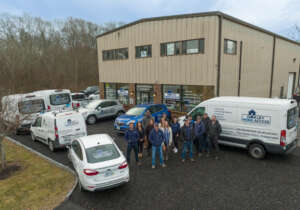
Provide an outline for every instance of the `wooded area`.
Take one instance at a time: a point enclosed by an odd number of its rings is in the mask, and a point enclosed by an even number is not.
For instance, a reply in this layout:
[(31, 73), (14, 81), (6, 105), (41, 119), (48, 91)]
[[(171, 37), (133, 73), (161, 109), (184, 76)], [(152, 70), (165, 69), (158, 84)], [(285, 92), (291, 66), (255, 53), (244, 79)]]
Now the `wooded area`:
[(98, 84), (97, 49), (96, 42), (96, 35), (112, 29), (123, 23), (110, 23), (99, 25), (84, 20), (71, 17), (65, 20), (46, 21), (40, 18), (32, 17), (28, 15), (19, 16), (5, 15), (0, 15), (0, 92), (19, 93), (42, 89), (67, 88), (76, 91), (86, 88), (86, 86)]

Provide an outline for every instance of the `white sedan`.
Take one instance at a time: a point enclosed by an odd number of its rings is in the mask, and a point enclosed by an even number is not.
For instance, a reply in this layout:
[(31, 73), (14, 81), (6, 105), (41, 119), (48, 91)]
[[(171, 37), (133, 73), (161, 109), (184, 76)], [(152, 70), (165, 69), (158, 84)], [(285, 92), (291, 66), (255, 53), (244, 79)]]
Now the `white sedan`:
[(109, 135), (105, 134), (97, 134), (83, 137), (73, 140), (69, 148), (68, 156), (71, 161), (72, 162), (79, 179), (79, 187), (81, 192), (86, 190), (90, 191), (101, 190), (111, 188), (127, 183), (130, 179), (128, 165), (124, 156), (114, 141)]

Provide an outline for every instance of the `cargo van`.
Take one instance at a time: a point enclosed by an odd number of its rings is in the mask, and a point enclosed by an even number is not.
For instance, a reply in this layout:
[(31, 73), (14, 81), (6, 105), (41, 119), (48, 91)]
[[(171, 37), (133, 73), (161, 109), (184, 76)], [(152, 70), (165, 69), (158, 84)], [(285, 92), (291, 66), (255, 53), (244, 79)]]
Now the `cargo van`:
[(51, 112), (47, 112), (38, 116), (33, 124), (32, 124), (30, 129), (31, 133), (31, 137), (33, 141), (37, 140), (42, 142), (48, 145), (51, 151), (55, 151), (55, 149), (65, 147), (70, 144), (73, 139), (85, 136), (87, 135), (87, 130), (85, 120), (82, 115), (78, 112), (74, 111), (53, 111)]
[(42, 97), (36, 96), (38, 95), (31, 93), (27, 93), (29, 94), (17, 94), (5, 96), (2, 99), (1, 108), (2, 106), (2, 117), (6, 125), (12, 125), (16, 126), (16, 134), (18, 134), (22, 132), (29, 132), (30, 127), (33, 122), (39, 113), (44, 112), (45, 108), (44, 101)]
[[(247, 149), (252, 157), (257, 159), (261, 159), (265, 157), (266, 153), (283, 154), (289, 153), (296, 148), (297, 128), (297, 122), (298, 110), (296, 100), (284, 99), (258, 98), (252, 97), (218, 97), (216, 98), (210, 99), (201, 103), (191, 110), (188, 114), (194, 118), (198, 115), (202, 115), (206, 112), (210, 116), (215, 115), (222, 127), (222, 132), (219, 141), (220, 144), (243, 148)], [(183, 124), (183, 117), (180, 118), (180, 123)]]
[(72, 110), (72, 101), (71, 94), (70, 90), (64, 89), (58, 89), (54, 90), (45, 90), (35, 91), (34, 94), (38, 95), (44, 99), (44, 101), (46, 109), (47, 112), (51, 111), (60, 110)]

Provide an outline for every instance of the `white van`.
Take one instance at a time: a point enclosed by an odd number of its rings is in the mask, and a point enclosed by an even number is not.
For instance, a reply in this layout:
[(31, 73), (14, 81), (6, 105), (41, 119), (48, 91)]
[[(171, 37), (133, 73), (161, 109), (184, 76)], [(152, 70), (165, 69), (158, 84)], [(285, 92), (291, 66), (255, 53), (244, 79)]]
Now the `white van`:
[(66, 146), (70, 144), (73, 139), (85, 136), (87, 135), (87, 130), (85, 120), (81, 114), (75, 111), (60, 111), (62, 112), (55, 111), (47, 112), (37, 117), (35, 121), (31, 126), (30, 130), (32, 139), (34, 141), (38, 140), (48, 145), (50, 150), (53, 151), (57, 148), (61, 148)]
[(58, 89), (54, 90), (45, 90), (35, 91), (34, 94), (36, 94), (44, 98), (44, 101), (46, 109), (47, 112), (51, 111), (60, 110), (72, 110), (72, 101), (71, 94), (70, 90), (64, 89)]
[(31, 93), (27, 93), (29, 94), (19, 94), (4, 96), (2, 99), (2, 117), (6, 125), (12, 125), (17, 126), (16, 129), (16, 134), (19, 134), (21, 132), (29, 132), (30, 126), (36, 118), (39, 113), (44, 112), (45, 108), (44, 102), (43, 98)]
[[(217, 119), (220, 123), (222, 127), (222, 132), (219, 140), (219, 144), (223, 144), (248, 149), (251, 156), (257, 159), (260, 159), (265, 157), (266, 152), (280, 154), (289, 153), (296, 148), (297, 128), (297, 122), (298, 110), (296, 100), (282, 99), (259, 98), (251, 97), (218, 97), (202, 102), (187, 114), (194, 118), (198, 115), (202, 115), (206, 112), (209, 116), (216, 115)], [(183, 117), (180, 117), (180, 123), (183, 124)]]

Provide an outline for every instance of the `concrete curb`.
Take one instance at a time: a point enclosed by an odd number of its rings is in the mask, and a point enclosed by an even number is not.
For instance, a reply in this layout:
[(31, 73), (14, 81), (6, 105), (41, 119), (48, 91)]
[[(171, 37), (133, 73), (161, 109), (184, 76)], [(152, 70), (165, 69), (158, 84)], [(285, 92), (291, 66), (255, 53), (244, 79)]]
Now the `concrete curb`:
[(72, 188), (67, 194), (65, 197), (64, 201), (59, 204), (58, 206), (65, 201), (68, 200), (71, 195), (75, 189), (78, 183), (78, 178), (75, 172), (71, 168), (56, 161), (46, 156), (19, 142), (10, 137), (6, 137), (6, 139), (17, 145), (18, 145), (41, 157), (46, 160), (52, 163), (58, 167), (59, 167), (71, 173), (72, 173), (75, 178), (75, 182)]

